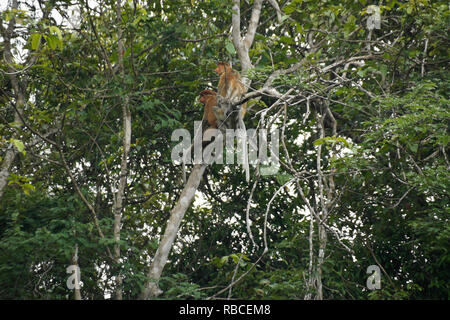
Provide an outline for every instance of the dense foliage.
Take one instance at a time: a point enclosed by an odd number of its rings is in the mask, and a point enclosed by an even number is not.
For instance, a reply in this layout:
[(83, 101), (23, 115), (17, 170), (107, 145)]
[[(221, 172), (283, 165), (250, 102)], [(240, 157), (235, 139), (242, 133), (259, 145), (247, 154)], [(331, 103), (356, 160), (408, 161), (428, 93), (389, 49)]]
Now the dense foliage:
[[(274, 193), (295, 174), (282, 165), (277, 175), (257, 177), (252, 166), (251, 183), (247, 183), (239, 166), (213, 165), (208, 167), (195, 202), (187, 212), (160, 282), (163, 299), (201, 299), (213, 296), (245, 272), (249, 271), (232, 290), (233, 299), (303, 299), (307, 291), (305, 280), (308, 276), (310, 217), (299, 187), (312, 204), (318, 201), (316, 155), (318, 145), (324, 146), (322, 168), (334, 176), (336, 195), (328, 223), (341, 237), (328, 230), (322, 278), (324, 299), (448, 299), (450, 294), (449, 155), (450, 131), (448, 55), (449, 2), (438, 0), (383, 1), (381, 29), (366, 29), (368, 0), (281, 0), (282, 22), (278, 23), (274, 9), (265, 1), (250, 57), (255, 68), (244, 74), (252, 80), (250, 91), (259, 89), (274, 70), (289, 68), (292, 64), (303, 61), (301, 69), (275, 78), (274, 85), (280, 93), (293, 89), (305, 100), (286, 106), (285, 138), (286, 150), (280, 147), (280, 161), (288, 164), (287, 149), (295, 171), (305, 171), (307, 177), (283, 188), (271, 202)], [(76, 245), (84, 299), (109, 299), (116, 288), (113, 279), (119, 272), (123, 277), (123, 299), (136, 299), (144, 286), (147, 268), (182, 188), (181, 166), (171, 162), (172, 131), (180, 127), (193, 131), (194, 120), (200, 120), (204, 111), (196, 99), (200, 90), (216, 87), (217, 77), (212, 71), (218, 61), (232, 61), (238, 70), (239, 64), (230, 36), (232, 12), (231, 1), (122, 1), (121, 23), (117, 22), (116, 1), (100, 0), (90, 8), (87, 1), (24, 1), (15, 9), (3, 7), (0, 16), (2, 27), (0, 53), (8, 49), (4, 35), (11, 20), (15, 23), (11, 37), (14, 66), (3, 53), (0, 68), (0, 168), (5, 168), (7, 150), (14, 149), (15, 157), (8, 174), (8, 183), (0, 200), (0, 299), (70, 299), (74, 296), (65, 284)], [(121, 228), (121, 262), (113, 261), (108, 253), (115, 243), (113, 233), (115, 197), (123, 152), (122, 103), (131, 106), (132, 132)], [(333, 136), (333, 123), (325, 122), (325, 140), (318, 133), (316, 115), (327, 111), (306, 97), (323, 97), (337, 122), (337, 136)], [(261, 111), (269, 107), (278, 99), (265, 95), (248, 103), (253, 106), (245, 120), (247, 128), (256, 128)], [(380, 291), (366, 289), (367, 266), (376, 264), (382, 268)], [(256, 246), (250, 242), (246, 222), (247, 202), (252, 192), (251, 217)], [(333, 63), (361, 55), (365, 63), (327, 70)], [(261, 254), (266, 210), (269, 205), (267, 236), (269, 252), (254, 266)], [(247, 28), (253, 1), (241, 1), (242, 27)], [(265, 116), (283, 127), (283, 109), (271, 108)], [(13, 71), (25, 98), (20, 105), (11, 75)], [(117, 52), (119, 27), (123, 32), (124, 51)], [(312, 53), (307, 43), (312, 34), (318, 46)], [(86, 203), (90, 203), (98, 216), (97, 226)], [(20, 106), (22, 119), (15, 114)], [(228, 289), (218, 297), (227, 297)]]

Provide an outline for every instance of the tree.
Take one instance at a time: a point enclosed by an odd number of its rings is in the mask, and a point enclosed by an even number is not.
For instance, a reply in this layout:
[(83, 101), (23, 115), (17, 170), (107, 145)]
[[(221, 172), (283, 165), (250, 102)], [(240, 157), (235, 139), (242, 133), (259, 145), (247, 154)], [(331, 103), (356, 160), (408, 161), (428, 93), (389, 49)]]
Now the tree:
[[(448, 143), (448, 4), (442, 1), (389, 1), (379, 6), (380, 15), (364, 1), (177, 1), (156, 2), (136, 1), (12, 1), (0, 14), (1, 35), (0, 162), (0, 297), (10, 299), (182, 299), (446, 299), (449, 291), (448, 282)], [(249, 105), (245, 121), (238, 127), (279, 132), (279, 146), (277, 172), (265, 176), (263, 162), (250, 165), (251, 181), (246, 183), (241, 165), (201, 164), (192, 166), (188, 181), (183, 183), (181, 165), (172, 162), (171, 155), (175, 142), (170, 140), (173, 130), (183, 128), (193, 132), (193, 122), (203, 116), (197, 98), (199, 91), (216, 88), (217, 78), (213, 72), (218, 61), (227, 61), (240, 71), (249, 90), (240, 102)], [(381, 269), (381, 290), (366, 289), (367, 269), (372, 264)], [(80, 266), (82, 286), (78, 292), (67, 287), (68, 266)]]

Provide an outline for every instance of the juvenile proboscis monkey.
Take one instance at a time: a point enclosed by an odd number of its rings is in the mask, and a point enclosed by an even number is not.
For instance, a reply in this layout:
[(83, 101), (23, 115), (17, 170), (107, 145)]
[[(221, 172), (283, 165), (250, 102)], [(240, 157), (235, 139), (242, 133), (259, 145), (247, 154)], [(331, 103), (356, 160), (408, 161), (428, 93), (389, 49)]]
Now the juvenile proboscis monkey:
[[(218, 129), (218, 121), (215, 113), (214, 108), (217, 108), (217, 93), (209, 89), (205, 89), (199, 93), (199, 102), (204, 105), (204, 111), (202, 119), (203, 122), (202, 127), (203, 128), (202, 132), (196, 132), (195, 135), (196, 137), (198, 133), (203, 135), (202, 140), (206, 137), (203, 134), (205, 134), (208, 136), (208, 131), (210, 135), (212, 131), (207, 129), (211, 128), (212, 129)], [(182, 162), (183, 174), (183, 182), (186, 182), (186, 173), (185, 160), (184, 157)], [(194, 145), (191, 145), (187, 152), (188, 153), (192, 153)], [(205, 123), (207, 122), (209, 127), (205, 129)], [(202, 148), (207, 144), (202, 143)]]
[(217, 93), (211, 90), (207, 89), (202, 91), (198, 94), (200, 95), (199, 102), (201, 102), (204, 106), (204, 111), (202, 120), (206, 120), (211, 128), (216, 128), (218, 127), (217, 118), (213, 109), (213, 107), (217, 106)]

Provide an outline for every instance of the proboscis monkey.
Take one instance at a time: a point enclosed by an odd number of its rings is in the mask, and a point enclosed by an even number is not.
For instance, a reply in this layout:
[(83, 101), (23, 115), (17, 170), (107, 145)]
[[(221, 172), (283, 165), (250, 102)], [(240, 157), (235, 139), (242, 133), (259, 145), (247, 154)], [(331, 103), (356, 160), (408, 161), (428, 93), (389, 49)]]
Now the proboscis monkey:
[[(195, 137), (198, 135), (202, 135), (202, 142), (204, 137), (203, 133), (207, 134), (211, 134), (211, 130), (207, 130), (210, 129), (217, 129), (219, 124), (215, 113), (215, 108), (217, 108), (217, 93), (209, 89), (205, 89), (199, 93), (200, 97), (198, 101), (204, 105), (204, 111), (202, 119), (203, 123), (202, 124), (202, 128), (204, 128), (201, 133), (199, 130), (195, 133), (194, 140), (195, 144)], [(183, 177), (183, 182), (186, 183), (186, 172), (185, 159), (184, 156), (182, 161)], [(189, 148), (186, 153), (189, 154), (193, 153), (194, 144), (192, 144)], [(208, 128), (204, 127), (206, 121), (210, 127)], [(203, 148), (205, 144), (202, 143)]]
[[(238, 102), (247, 91), (246, 87), (242, 84), (239, 72), (231, 68), (229, 64), (225, 62), (219, 62), (216, 69), (213, 71), (220, 76), (218, 86), (218, 94), (222, 97), (228, 100), (233, 103)], [(243, 118), (246, 112), (247, 103), (243, 103), (241, 107), (241, 118)]]
[[(218, 107), (214, 108), (216, 115), (220, 112), (228, 118), (231, 112), (234, 112), (231, 109), (232, 104), (239, 102), (242, 97), (247, 91), (246, 87), (243, 84), (239, 72), (231, 68), (229, 64), (225, 62), (219, 62), (216, 69), (214, 71), (220, 76), (218, 86)], [(243, 119), (246, 112), (247, 103), (243, 103), (237, 116), (232, 116), (230, 120), (231, 122), (231, 127), (241, 129), (242, 147), (244, 158), (243, 164), (246, 176), (246, 181), (249, 182), (249, 168), (247, 146), (246, 128)]]
[(217, 106), (217, 93), (211, 90), (206, 89), (202, 91), (198, 94), (200, 95), (199, 102), (201, 102), (204, 106), (204, 112), (202, 120), (206, 120), (211, 128), (216, 128), (218, 127), (217, 118), (213, 109), (213, 107)]

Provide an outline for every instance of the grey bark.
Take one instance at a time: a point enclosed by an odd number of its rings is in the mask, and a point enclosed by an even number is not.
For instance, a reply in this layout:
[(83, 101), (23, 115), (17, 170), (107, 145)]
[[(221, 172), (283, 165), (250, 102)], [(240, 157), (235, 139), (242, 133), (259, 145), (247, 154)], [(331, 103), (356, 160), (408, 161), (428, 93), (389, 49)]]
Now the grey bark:
[(168, 258), (171, 249), (179, 229), (180, 225), (185, 213), (194, 199), (195, 193), (202, 178), (204, 172), (206, 168), (206, 164), (196, 164), (193, 168), (188, 180), (175, 206), (172, 210), (166, 228), (147, 275), (149, 279), (146, 284), (144, 289), (139, 298), (145, 300), (151, 297), (155, 297), (162, 293), (158, 286), (158, 282)]
[[(79, 275), (77, 274), (75, 278), (74, 298), (74, 300), (81, 300), (81, 292), (79, 280)], [(74, 250), (74, 254), (72, 255), (72, 259), (71, 264), (77, 267), (76, 269), (77, 271), (75, 272), (78, 272), (78, 267), (79, 269), (78, 262), (78, 246), (76, 243)]]
[[(14, 114), (14, 120), (18, 125), (19, 129), (23, 125), (21, 118), (18, 112), (22, 112), (25, 101), (25, 94), (19, 83), (16, 70), (12, 66), (14, 65), (14, 61), (11, 49), (11, 39), (15, 23), (15, 18), (13, 17), (9, 22), (6, 30), (3, 26), (3, 22), (0, 17), (0, 31), (4, 41), (4, 49), (3, 53), (5, 61), (8, 67), (8, 75), (12, 85), (15, 101), (16, 111)], [(0, 171), (0, 199), (2, 198), (5, 188), (7, 185), (13, 161), (18, 153), (14, 146), (11, 146), (6, 152)], [(11, 9), (18, 9), (18, 1), (15, 0), (11, 2)], [(14, 134), (13, 138), (17, 138)]]
[[(144, 289), (139, 297), (141, 299), (147, 299), (151, 297), (155, 297), (162, 293), (158, 286), (158, 283), (172, 246), (177, 234), (182, 220), (186, 211), (194, 198), (195, 193), (202, 178), (206, 165), (197, 163), (194, 167), (175, 207), (173, 208), (162, 239), (160, 243), (147, 275), (149, 279), (146, 283)], [(242, 70), (245, 71), (251, 68), (252, 64), (249, 55), (249, 50), (253, 42), (256, 31), (259, 21), (263, 0), (255, 0), (253, 6), (252, 12), (247, 33), (245, 38), (241, 38), (240, 25), (240, 0), (233, 0), (233, 12), (232, 21), (233, 29), (232, 33), (233, 43), (237, 51), (241, 64)], [(249, 86), (249, 81), (245, 76), (242, 80), (245, 86)]]
[[(115, 244), (114, 247), (114, 261), (119, 267), (121, 255), (120, 249), (121, 229), (121, 222), (123, 206), (123, 200), (126, 184), (127, 184), (128, 156), (131, 144), (131, 112), (129, 108), (129, 101), (128, 96), (125, 96), (122, 107), (123, 138), (122, 143), (123, 150), (119, 178), (118, 189), (116, 193), (113, 209), (114, 215), (114, 224), (113, 228)], [(118, 0), (116, 12), (117, 13), (118, 33), (118, 64), (121, 76), (124, 77), (125, 73), (123, 62), (123, 54), (124, 50), (123, 37), (123, 31), (121, 25), (121, 1)], [(116, 281), (115, 300), (122, 300), (122, 277), (119, 272), (116, 276), (115, 281)]]

